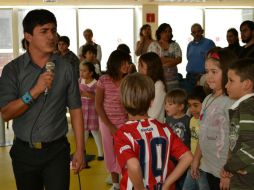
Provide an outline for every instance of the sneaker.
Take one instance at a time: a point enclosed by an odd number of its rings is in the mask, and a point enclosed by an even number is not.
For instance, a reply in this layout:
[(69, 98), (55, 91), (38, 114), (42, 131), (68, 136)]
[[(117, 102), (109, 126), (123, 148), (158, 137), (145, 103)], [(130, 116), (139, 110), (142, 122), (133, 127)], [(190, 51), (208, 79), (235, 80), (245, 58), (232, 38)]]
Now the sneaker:
[(105, 183), (106, 183), (110, 185), (114, 184), (112, 182), (112, 180), (111, 175), (110, 175), (106, 178)]
[(99, 161), (103, 161), (104, 160), (104, 156), (98, 156), (97, 159)]

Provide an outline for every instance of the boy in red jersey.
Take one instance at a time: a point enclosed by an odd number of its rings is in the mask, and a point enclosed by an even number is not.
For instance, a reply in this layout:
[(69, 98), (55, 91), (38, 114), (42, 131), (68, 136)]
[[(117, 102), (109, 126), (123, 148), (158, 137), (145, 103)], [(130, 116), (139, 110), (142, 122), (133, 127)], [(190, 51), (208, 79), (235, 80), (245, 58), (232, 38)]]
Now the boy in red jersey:
[[(122, 103), (129, 115), (129, 121), (120, 128), (117, 131), (114, 136), (114, 146), (118, 161), (122, 170), (122, 177), (120, 185), (120, 190), (132, 190), (133, 188), (136, 190), (169, 190), (176, 180), (181, 176), (191, 163), (192, 159), (192, 154), (188, 149), (166, 124), (161, 123), (155, 119), (148, 117), (147, 112), (155, 95), (155, 91), (153, 82), (149, 77), (136, 73), (127, 76), (121, 83), (121, 99)], [(179, 162), (173, 171), (169, 168), (172, 168), (172, 164), (170, 160), (170, 156), (175, 157)]]

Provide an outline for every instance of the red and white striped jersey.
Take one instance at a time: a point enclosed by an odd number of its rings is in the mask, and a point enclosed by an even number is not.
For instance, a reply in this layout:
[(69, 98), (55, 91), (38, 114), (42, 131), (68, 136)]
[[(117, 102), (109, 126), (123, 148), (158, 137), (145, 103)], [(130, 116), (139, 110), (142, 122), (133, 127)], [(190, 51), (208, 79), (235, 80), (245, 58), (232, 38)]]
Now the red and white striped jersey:
[(122, 170), (122, 177), (120, 185), (122, 190), (130, 190), (134, 189), (131, 181), (128, 175), (126, 165), (127, 160), (134, 157), (138, 159), (140, 162), (141, 169), (143, 174), (143, 181), (147, 189), (152, 190), (160, 190), (162, 187), (162, 185), (167, 177), (172, 171), (174, 167), (170, 159), (171, 156), (176, 158), (178, 160), (188, 149), (182, 142), (173, 132), (167, 125), (161, 123), (155, 119), (150, 118), (138, 121), (129, 121), (121, 127), (118, 130), (114, 136), (114, 144), (115, 150), (119, 164)]

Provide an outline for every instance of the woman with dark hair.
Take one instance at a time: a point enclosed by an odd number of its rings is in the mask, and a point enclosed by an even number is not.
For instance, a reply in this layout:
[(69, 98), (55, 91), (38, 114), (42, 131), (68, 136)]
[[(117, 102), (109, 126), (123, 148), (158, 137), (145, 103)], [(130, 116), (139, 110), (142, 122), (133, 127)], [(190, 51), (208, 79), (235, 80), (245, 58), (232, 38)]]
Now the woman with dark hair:
[(234, 53), (239, 57), (240, 54), (243, 48), (243, 47), (240, 46), (239, 41), (239, 37), (238, 32), (235, 28), (231, 28), (229, 29), (228, 29), (226, 37), (227, 39), (228, 45), (227, 49), (231, 50)]
[(172, 40), (173, 36), (172, 31), (172, 29), (170, 25), (166, 23), (162, 23), (158, 28), (156, 32), (156, 37), (157, 41), (152, 42), (148, 48), (148, 52), (154, 52), (158, 54), (162, 62), (167, 91), (171, 91), (173, 89), (178, 87), (179, 86), (177, 78), (177, 72), (178, 74), (177, 65), (178, 64), (182, 62), (182, 52), (180, 47), (179, 44)]
[(151, 26), (148, 24), (144, 24), (140, 29), (140, 39), (138, 42), (137, 40), (135, 52), (136, 56), (139, 56), (145, 53), (146, 53), (148, 48), (152, 41), (153, 42), (154, 40), (152, 38)]

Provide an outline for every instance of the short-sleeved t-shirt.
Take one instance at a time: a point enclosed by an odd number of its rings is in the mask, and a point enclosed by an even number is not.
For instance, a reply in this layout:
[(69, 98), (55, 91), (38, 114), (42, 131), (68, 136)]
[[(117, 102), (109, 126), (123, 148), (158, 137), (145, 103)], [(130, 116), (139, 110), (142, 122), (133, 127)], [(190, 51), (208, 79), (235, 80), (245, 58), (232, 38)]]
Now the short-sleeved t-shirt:
[(108, 75), (107, 74), (100, 77), (97, 83), (97, 87), (102, 89), (104, 92), (104, 100), (103, 102), (104, 110), (107, 116), (114, 125), (118, 126), (124, 124), (127, 120), (127, 114), (122, 105), (120, 99), (120, 86), (118, 86), (114, 83), (112, 78)]

